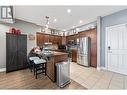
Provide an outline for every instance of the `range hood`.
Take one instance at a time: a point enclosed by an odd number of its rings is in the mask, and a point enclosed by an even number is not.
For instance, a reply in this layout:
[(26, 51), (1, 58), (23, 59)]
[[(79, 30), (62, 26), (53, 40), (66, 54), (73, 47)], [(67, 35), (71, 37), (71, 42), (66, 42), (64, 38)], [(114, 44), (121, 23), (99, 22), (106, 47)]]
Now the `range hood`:
[(52, 43), (50, 42), (45, 42), (44, 45), (52, 45)]
[(0, 23), (9, 23), (13, 24), (14, 23), (13, 12), (13, 7), (11, 6), (0, 6)]

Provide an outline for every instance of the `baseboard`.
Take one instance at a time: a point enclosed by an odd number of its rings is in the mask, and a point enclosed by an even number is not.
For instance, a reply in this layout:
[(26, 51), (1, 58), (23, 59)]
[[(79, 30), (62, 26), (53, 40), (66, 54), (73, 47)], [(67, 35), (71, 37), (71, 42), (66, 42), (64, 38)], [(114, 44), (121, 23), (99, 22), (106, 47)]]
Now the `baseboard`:
[(100, 72), (101, 68), (102, 67), (97, 67), (97, 71), (98, 69)]
[(2, 72), (6, 71), (6, 68), (0, 68), (0, 72)]
[(105, 67), (97, 67), (97, 70), (100, 70), (98, 71), (103, 70), (107, 70), (107, 68)]
[(101, 70), (107, 70), (107, 68), (105, 67), (101, 67)]

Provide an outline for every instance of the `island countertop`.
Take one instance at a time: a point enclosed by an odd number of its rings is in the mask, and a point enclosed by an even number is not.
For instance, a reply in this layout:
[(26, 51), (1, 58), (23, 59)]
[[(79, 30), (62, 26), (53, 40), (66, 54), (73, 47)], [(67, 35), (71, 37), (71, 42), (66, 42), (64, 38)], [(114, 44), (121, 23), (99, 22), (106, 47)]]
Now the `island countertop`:
[(51, 51), (49, 52), (36, 52), (36, 54), (41, 55), (41, 54), (45, 54), (47, 56), (54, 56), (65, 55), (69, 53), (55, 51)]
[[(52, 51), (51, 55), (50, 56), (46, 55), (49, 57), (47, 63), (47, 75), (54, 83), (56, 80), (56, 69), (55, 64), (61, 62), (69, 60), (68, 59), (68, 53), (60, 52)], [(42, 54), (38, 52), (37, 54)]]
[(56, 56), (62, 55), (66, 55), (68, 53), (60, 52), (53, 51), (53, 55)]

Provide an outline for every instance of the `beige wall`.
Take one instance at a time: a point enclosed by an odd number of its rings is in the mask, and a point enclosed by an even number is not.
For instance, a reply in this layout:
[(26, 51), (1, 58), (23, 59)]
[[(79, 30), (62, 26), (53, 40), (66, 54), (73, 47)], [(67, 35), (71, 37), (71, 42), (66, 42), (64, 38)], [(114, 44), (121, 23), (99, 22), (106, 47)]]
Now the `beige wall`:
[[(0, 69), (3, 68), (7, 67), (6, 66), (6, 31), (7, 33), (10, 27), (14, 27), (20, 29), (21, 29), (22, 33), (25, 34), (30, 34), (28, 33), (36, 34), (36, 32), (40, 31), (40, 27), (34, 24), (19, 20), (16, 20), (16, 23), (12, 24), (0, 24)], [(36, 40), (31, 40), (33, 41), (27, 40), (27, 52), (29, 52), (32, 47), (35, 46), (36, 46)]]

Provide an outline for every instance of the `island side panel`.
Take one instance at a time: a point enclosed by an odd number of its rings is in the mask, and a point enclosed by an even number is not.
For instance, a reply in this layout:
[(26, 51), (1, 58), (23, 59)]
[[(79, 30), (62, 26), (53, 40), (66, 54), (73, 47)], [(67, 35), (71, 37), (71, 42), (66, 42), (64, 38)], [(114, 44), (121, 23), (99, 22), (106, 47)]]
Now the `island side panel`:
[(55, 64), (63, 61), (67, 61), (68, 59), (68, 54), (58, 54), (60, 55), (55, 55), (51, 57), (49, 61), (47, 63), (47, 75), (54, 83), (56, 80), (56, 69)]
[(54, 76), (54, 72), (55, 74), (54, 70), (55, 72), (54, 68), (55, 70), (54, 65), (54, 56), (50, 57), (49, 61), (47, 63), (47, 76), (53, 81), (55, 81)]

